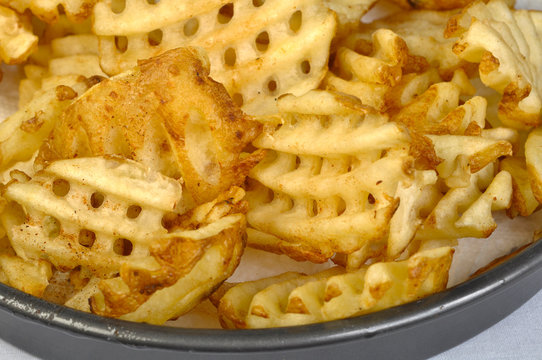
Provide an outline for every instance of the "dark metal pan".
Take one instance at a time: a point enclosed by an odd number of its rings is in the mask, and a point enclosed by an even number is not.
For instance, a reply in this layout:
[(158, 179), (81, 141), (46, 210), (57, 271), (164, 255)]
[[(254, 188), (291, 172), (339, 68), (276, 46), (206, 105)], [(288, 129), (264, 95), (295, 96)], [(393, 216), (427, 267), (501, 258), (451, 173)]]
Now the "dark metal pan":
[(316, 358), (365, 359), (420, 359), (434, 355), (464, 341), (501, 320), (534, 295), (542, 286), (542, 242), (537, 242), (504, 263), (456, 287), (419, 301), (365, 316), (305, 326), (258, 330), (233, 330), (189, 329), (150, 325), (103, 318), (53, 304), (0, 284), (0, 337), (36, 356), (46, 359), (202, 359), (214, 358), (223, 359), (257, 358), (262, 359), (312, 359)]

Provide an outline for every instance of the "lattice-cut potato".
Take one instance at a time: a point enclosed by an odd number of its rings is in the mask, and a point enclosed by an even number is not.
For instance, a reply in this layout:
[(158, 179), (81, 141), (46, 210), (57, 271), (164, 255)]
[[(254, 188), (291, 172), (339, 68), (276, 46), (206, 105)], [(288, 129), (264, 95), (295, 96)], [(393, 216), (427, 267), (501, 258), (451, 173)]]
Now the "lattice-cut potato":
[(83, 80), (73, 79), (66, 85), (61, 85), (45, 90), (38, 91), (31, 101), (15, 113), (0, 123), (0, 170), (5, 170), (18, 161), (24, 161), (29, 160), (45, 141), (62, 113), (74, 100), (78, 96), (82, 94), (88, 87), (87, 82)]
[(529, 133), (527, 140), (525, 143), (525, 155), (526, 165), (528, 172), (533, 193), (538, 202), (542, 204), (542, 153), (540, 145), (542, 142), (542, 128), (536, 128)]
[(64, 113), (38, 158), (45, 161), (83, 156), (118, 155), (136, 160), (155, 170), (176, 178), (182, 177), (189, 194), (199, 203), (210, 201), (234, 185), (242, 184), (249, 169), (262, 157), (258, 154), (241, 158), (242, 149), (260, 133), (261, 125), (245, 114), (235, 105), (222, 86), (208, 77), (209, 63), (202, 52), (194, 48), (181, 48), (169, 51), (155, 58), (143, 61), (139, 66), (110, 80), (105, 80), (90, 89)]
[[(33, 261), (24, 260), (16, 255), (11, 246), (9, 240), (4, 234), (0, 241), (0, 281), (3, 283), (35, 296), (41, 296), (48, 285), (52, 274), (52, 265), (45, 260)], [(24, 214), (14, 207), (4, 207), (3, 211), (8, 212), (12, 219), (24, 221)]]
[(540, 114), (542, 107), (541, 90), (542, 86), (541, 77), (542, 66), (540, 60), (542, 56), (541, 34), (534, 24), (530, 12), (526, 10), (512, 10), (504, 0), (491, 0), (486, 4), (480, 0), (467, 7), (459, 16), (451, 18), (446, 30), (446, 37), (460, 37), (454, 46), (454, 52), (461, 58), (470, 62), (479, 63), (480, 78), (484, 84), (502, 94), (498, 112), (499, 118), (506, 126), (522, 129), (527, 129), (540, 124)]
[[(29, 20), (23, 16), (8, 8), (2, 6), (0, 1), (0, 60), (8, 64), (15, 64), (24, 62), (36, 47), (38, 42), (38, 37), (33, 34)], [(1, 79), (1, 71), (0, 73), (0, 81)]]
[(354, 33), (338, 44), (338, 49), (332, 67), (334, 73), (328, 73), (323, 84), (325, 88), (342, 92), (358, 97), (364, 105), (369, 105), (382, 112), (409, 102), (415, 97), (425, 91), (429, 85), (441, 79), (435, 71), (428, 71), (428, 65), (425, 59), (411, 55), (403, 39), (393, 32), (386, 29), (380, 29), (373, 32), (371, 36), (361, 33)]
[(537, 208), (539, 204), (534, 195), (531, 185), (530, 177), (526, 167), (526, 163), (525, 158), (515, 157), (507, 157), (500, 161), (500, 169), (509, 172), (512, 177), (512, 182), (513, 190), (511, 207), (507, 211), (507, 215), (510, 217), (514, 217), (518, 215), (525, 216), (531, 215)]
[[(510, 207), (512, 199), (512, 176), (506, 171), (500, 171), (493, 179), (493, 166), (491, 164), (479, 172), (471, 175), (469, 185), (465, 187), (451, 188), (435, 206), (416, 234), (416, 238), (422, 240), (445, 239), (456, 239), (466, 237), (486, 238), (495, 230), (497, 225), (492, 215), (492, 211), (504, 210)], [(488, 179), (490, 182), (487, 187)]]
[(421, 9), (444, 10), (457, 9), (462, 8), (467, 5), (471, 3), (476, 0), (392, 0), (396, 3), (405, 8), (410, 9)]
[(275, 277), (237, 284), (225, 292), (219, 303), (218, 310), (222, 325), (227, 328), (259, 328), (300, 325), (337, 319), (364, 314), (410, 302), (445, 289), (454, 250), (450, 247), (443, 247), (420, 252), (406, 260), (398, 262), (381, 262), (366, 266), (357, 271), (345, 273), (339, 267), (309, 276), (292, 273), (286, 273)]
[(95, 4), (99, 0), (0, 0), (0, 4), (11, 8), (20, 13), (24, 13), (28, 9), (37, 17), (41, 20), (48, 23), (53, 23), (57, 21), (61, 15), (60, 9), (64, 10), (63, 11), (70, 20), (74, 22), (80, 22), (89, 17)]
[[(100, 276), (107, 276), (119, 271), (121, 264), (129, 259), (144, 259), (148, 256), (150, 244), (157, 238), (167, 235), (167, 231), (162, 225), (161, 220), (167, 212), (181, 212), (186, 211), (181, 184), (175, 180), (151, 171), (134, 162), (120, 159), (88, 158), (54, 161), (27, 182), (14, 181), (7, 185), (4, 192), (5, 199), (22, 205), (28, 220), (21, 224), (5, 226), (12, 245), (17, 254), (25, 260), (45, 259), (59, 269), (69, 270), (82, 265)], [(3, 214), (2, 222), (8, 221)]]
[(325, 5), (335, 12), (337, 14), (338, 26), (338, 36), (340, 37), (346, 35), (359, 26), (361, 19), (373, 6), (378, 0), (324, 0)]
[(168, 224), (169, 233), (166, 238), (155, 240), (149, 248), (150, 254), (158, 265), (140, 261), (125, 262), (121, 267), (120, 276), (102, 281), (98, 284), (99, 292), (93, 296), (90, 303), (92, 311), (102, 315), (120, 317), (125, 320), (138, 321), (160, 324), (172, 318), (178, 317), (192, 308), (230, 276), (238, 265), (245, 243), (245, 222), (243, 213), (246, 209), (246, 203), (242, 201), (244, 190), (234, 187), (211, 202), (204, 204), (187, 214), (182, 215)]
[(512, 155), (512, 146), (508, 141), (490, 139), (479, 136), (451, 135), (426, 135), (433, 143), (436, 154), (443, 161), (436, 167), (440, 177), (446, 179), (450, 177), (458, 175), (457, 170), (458, 165), (462, 160), (470, 173), (475, 173), (502, 156)]
[(5, 281), (2, 282), (24, 292), (28, 293), (35, 296), (41, 296), (45, 290), (49, 283), (49, 280), (52, 274), (52, 268), (51, 264), (44, 260), (34, 261), (26, 261), (15, 255), (5, 254), (0, 254), (0, 269), (5, 276)]
[(248, 0), (224, 1), (204, 1), (180, 2), (173, 0), (161, 1), (152, 6), (143, 0), (126, 1), (126, 7), (115, 12), (112, 2), (104, 2), (96, 5), (93, 29), (100, 38), (100, 53), (102, 69), (110, 75), (117, 74), (136, 65), (138, 60), (155, 56), (167, 50), (183, 46), (200, 46), (207, 51), (211, 65), (211, 77), (224, 85), (228, 92), (245, 111), (251, 114), (276, 113), (275, 100), (281, 94), (289, 93), (300, 95), (317, 87), (327, 70), (330, 43), (335, 33), (336, 23), (335, 14), (325, 6), (322, 0), (298, 0), (285, 2), (277, 0), (257, 1)]
[(43, 51), (44, 46), (48, 48), (46, 58), (47, 59), (39, 60), (45, 62), (44, 66), (33, 64), (25, 65), (24, 70), (26, 77), (19, 82), (19, 108), (24, 107), (33, 97), (40, 90), (52, 88), (61, 85), (69, 86), (71, 83), (76, 82), (79, 76), (89, 78), (89, 86), (107, 76), (101, 69), (99, 64), (98, 49), (98, 41), (96, 36), (91, 34), (77, 34), (53, 39), (50, 45), (40, 45), (38, 52)]
[(485, 119), (487, 103), (483, 97), (477, 96), (468, 100), (460, 106), (460, 97), (467, 94), (472, 95), (475, 89), (470, 84), (463, 70), (457, 70), (454, 76), (450, 82), (440, 82), (432, 85), (393, 116), (393, 120), (405, 124), (410, 130), (420, 134), (461, 134), (479, 132), (485, 127)]
[(267, 156), (248, 174), (253, 181), (247, 198), (252, 206), (246, 218), (255, 232), (249, 232), (249, 245), (278, 252), (286, 250), (287, 254), (297, 259), (309, 259), (316, 262), (323, 262), (335, 253), (350, 253), (363, 249), (367, 259), (384, 248), (382, 242), (390, 219), (396, 206), (395, 193), (399, 181), (409, 177), (409, 168), (413, 160), (408, 154), (409, 136), (401, 127), (361, 105), (357, 99), (325, 91), (312, 91), (301, 97), (285, 96), (280, 99), (278, 105), (281, 112), (279, 124), (268, 124), (267, 129), (253, 143), (256, 147), (268, 149)]
[(46, 261), (62, 271), (84, 268), (96, 277), (105, 278), (96, 285), (94, 280), (91, 285), (85, 287), (69, 302), (71, 306), (81, 306), (83, 295), (92, 296), (91, 311), (102, 315), (125, 318), (129, 320), (162, 323), (189, 310), (221, 283), (237, 267), (245, 242), (245, 221), (246, 203), (242, 201), (245, 192), (240, 188), (233, 187), (212, 201), (187, 212), (187, 205), (183, 198), (181, 183), (151, 170), (135, 162), (118, 158), (81, 158), (55, 161), (27, 182), (12, 181), (5, 187), (4, 196), (14, 208), (21, 207), (25, 214), (22, 223), (15, 223), (9, 213), (0, 214), (1, 221), (8, 229), (8, 237), (17, 255), (24, 261)]
[(394, 32), (405, 41), (411, 54), (425, 58), (430, 65), (438, 70), (440, 75), (445, 79), (448, 80), (452, 77), (455, 70), (459, 68), (468, 68), (466, 61), (459, 58), (453, 53), (454, 40), (443, 38), (444, 30), (450, 17), (457, 13), (454, 11), (442, 11), (417, 10), (413, 11), (402, 11), (367, 24), (361, 24), (358, 31), (363, 34), (369, 34), (378, 29), (388, 29)]
[(432, 209), (441, 197), (436, 185), (438, 176), (434, 170), (423, 170), (421, 171), (415, 170), (413, 181), (401, 182), (397, 190), (396, 195), (400, 200), (399, 206), (390, 221), (389, 237), (387, 243), (387, 259), (396, 259), (407, 247), (410, 242), (414, 237), (417, 230), (423, 221), (421, 213)]

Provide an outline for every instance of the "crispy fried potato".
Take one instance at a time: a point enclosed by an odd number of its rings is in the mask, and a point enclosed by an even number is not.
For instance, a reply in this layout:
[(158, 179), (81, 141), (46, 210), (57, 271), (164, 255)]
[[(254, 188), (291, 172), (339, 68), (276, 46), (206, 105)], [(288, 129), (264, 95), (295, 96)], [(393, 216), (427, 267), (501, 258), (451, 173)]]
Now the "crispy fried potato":
[(99, 0), (0, 0), (0, 4), (11, 8), (20, 13), (24, 13), (28, 9), (36, 16), (43, 21), (49, 23), (53, 23), (57, 21), (60, 16), (59, 9), (62, 9), (69, 19), (74, 22), (80, 22), (89, 17), (95, 4)]
[(281, 98), (278, 105), (282, 112), (279, 124), (269, 124), (263, 134), (254, 141), (255, 146), (269, 150), (263, 161), (251, 170), (250, 177), (257, 182), (249, 189), (248, 198), (251, 208), (247, 216), (248, 222), (255, 232), (249, 232), (249, 245), (278, 252), (283, 251), (294, 258), (322, 262), (328, 259), (337, 252), (350, 253), (362, 249), (366, 259), (383, 250), (382, 241), (387, 230), (388, 222), (396, 207), (395, 194), (399, 181), (409, 177), (409, 167), (412, 161), (407, 150), (409, 138), (402, 128), (365, 108), (355, 98), (324, 91), (312, 91), (301, 97), (287, 96)]
[(530, 132), (525, 144), (525, 153), (526, 165), (528, 172), (533, 193), (538, 202), (542, 204), (542, 152), (540, 146), (542, 139), (542, 128), (536, 128)]
[[(130, 320), (161, 323), (190, 309), (231, 274), (238, 264), (245, 243), (244, 238), (246, 203), (242, 201), (244, 190), (235, 187), (214, 200), (188, 212), (186, 204), (183, 200), (181, 184), (177, 181), (147, 169), (135, 162), (121, 159), (81, 158), (55, 161), (27, 182), (14, 180), (5, 187), (4, 198), (12, 203), (0, 216), (17, 257), (0, 256), (0, 263), (9, 282), (24, 284), (24, 279), (11, 280), (24, 264), (27, 268), (27, 277), (50, 276), (50, 266), (65, 271), (83, 267), (92, 275), (106, 279), (82, 288), (68, 304), (81, 307), (83, 295), (92, 296), (91, 310), (102, 315), (117, 317), (126, 314)], [(49, 265), (49, 273), (44, 273), (43, 265)], [(23, 217), (13, 212), (24, 209)], [(6, 264), (14, 265), (9, 270)]]
[(416, 300), (428, 295), (445, 289), (454, 250), (448, 246), (421, 252), (404, 261), (398, 262), (377, 263), (363, 268), (355, 272), (345, 273), (338, 267), (310, 276), (292, 273), (286, 273), (275, 277), (237, 284), (229, 289), (220, 300), (218, 310), (221, 323), (228, 328), (258, 328), (299, 325), (343, 318), (372, 312)]
[(446, 80), (451, 79), (455, 70), (460, 68), (464, 68), (470, 70), (467, 62), (457, 57), (453, 52), (454, 39), (446, 39), (443, 35), (449, 18), (458, 12), (456, 11), (442, 11), (416, 10), (414, 11), (402, 11), (370, 23), (366, 24), (361, 24), (358, 31), (363, 34), (369, 34), (378, 29), (388, 29), (394, 32), (403, 39), (412, 55), (423, 57), (433, 67), (437, 69), (440, 75)]
[(323, 84), (325, 88), (346, 93), (358, 97), (364, 105), (369, 105), (382, 112), (409, 102), (423, 91), (431, 84), (440, 80), (435, 71), (427, 71), (429, 66), (423, 58), (411, 55), (405, 42), (395, 33), (386, 29), (380, 29), (373, 32), (370, 37), (362, 33), (354, 33), (340, 43), (332, 67), (335, 73), (328, 73), (325, 78)]
[(507, 126), (522, 129), (527, 129), (540, 124), (540, 113), (542, 108), (541, 91), (541, 70), (540, 59), (542, 55), (541, 35), (534, 24), (530, 12), (526, 10), (516, 10), (510, 9), (504, 0), (491, 0), (486, 4), (479, 0), (464, 9), (462, 13), (450, 19), (446, 31), (446, 37), (460, 37), (454, 46), (454, 52), (461, 58), (470, 62), (479, 63), (479, 74), (483, 83), (502, 94), (499, 106), (499, 119)]
[(260, 158), (259, 154), (241, 158), (241, 151), (259, 133), (261, 126), (243, 113), (234, 104), (222, 86), (209, 78), (209, 64), (203, 53), (193, 48), (179, 48), (149, 60), (142, 61), (138, 67), (111, 80), (106, 80), (95, 86), (66, 110), (39, 157), (44, 160), (84, 156), (114, 154), (139, 161), (155, 170), (176, 178), (182, 177), (187, 190), (197, 203), (209, 201), (234, 185), (242, 184), (248, 171)]
[(167, 50), (183, 46), (201, 46), (207, 51), (211, 65), (211, 77), (222, 84), (239, 105), (249, 114), (271, 114), (276, 112), (275, 102), (277, 97), (286, 93), (300, 95), (317, 87), (327, 70), (330, 43), (335, 33), (336, 17), (320, 0), (302, 0), (289, 1), (269, 0), (255, 4), (244, 1), (205, 0), (182, 2), (167, 0), (151, 4), (143, 0), (127, 1), (124, 8), (115, 10), (109, 1), (100, 2), (95, 9), (93, 29), (100, 38), (100, 54), (102, 67), (107, 74), (114, 75), (133, 67), (138, 60), (155, 56)]
[[(33, 34), (31, 29), (30, 22), (26, 16), (18, 15), (15, 11), (0, 5), (0, 59), (7, 64), (16, 64), (24, 62), (33, 50), (37, 47), (38, 37)], [(1, 72), (0, 79), (1, 81)]]
[(507, 211), (508, 217), (514, 217), (518, 214), (522, 216), (529, 216), (535, 211), (539, 204), (535, 197), (531, 186), (530, 177), (526, 167), (526, 163), (525, 158), (513, 157), (507, 157), (500, 162), (500, 169), (509, 172), (512, 177), (512, 187), (513, 185), (512, 202), (511, 206)]
[(83, 93), (87, 88), (87, 83), (82, 79), (71, 79), (64, 85), (60, 85), (37, 92), (31, 101), (18, 111), (0, 124), (0, 170), (5, 170), (18, 161), (25, 161), (31, 159), (34, 154), (40, 147), (47, 138), (62, 113), (67, 106), (73, 102), (75, 98)]

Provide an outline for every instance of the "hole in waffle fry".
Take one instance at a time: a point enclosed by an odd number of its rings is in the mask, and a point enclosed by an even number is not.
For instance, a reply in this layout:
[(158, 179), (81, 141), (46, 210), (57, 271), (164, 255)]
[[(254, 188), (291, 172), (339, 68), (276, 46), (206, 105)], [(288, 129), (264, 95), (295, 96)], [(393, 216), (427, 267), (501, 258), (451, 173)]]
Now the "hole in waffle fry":
[(137, 218), (140, 214), (142, 210), (142, 209), (140, 206), (136, 205), (130, 205), (127, 210), (126, 215), (128, 218), (133, 219)]
[(346, 204), (344, 200), (344, 199), (339, 197), (338, 199), (337, 208), (337, 216), (339, 216), (343, 214), (345, 212), (346, 208)]
[(160, 0), (147, 0), (147, 3), (151, 5), (155, 5), (155, 4), (159, 3)]
[(56, 238), (60, 233), (60, 223), (55, 217), (49, 216), (45, 216), (43, 222), (44, 229), (47, 234), (49, 238)]
[(311, 70), (311, 66), (309, 61), (308, 60), (304, 60), (300, 65), (301, 71), (303, 74), (309, 74)]
[(133, 249), (133, 245), (131, 241), (128, 240), (123, 238), (118, 238), (120, 239), (116, 239), (113, 246), (113, 250), (117, 255), (128, 256), (132, 253)]
[(299, 31), (302, 25), (302, 11), (298, 10), (292, 14), (289, 20), (289, 26), (290, 30), (296, 33)]
[(228, 66), (234, 66), (236, 62), (236, 53), (235, 49), (231, 48), (228, 48), (224, 53), (224, 63)]
[(315, 200), (313, 200), (312, 203), (312, 207), (311, 216), (317, 216), (319, 212), (318, 202)]
[(373, 205), (374, 204), (376, 203), (376, 200), (372, 194), (369, 194), (368, 196), (368, 200), (369, 204)]
[(265, 0), (252, 0), (252, 3), (254, 7), (258, 7), (262, 6), (265, 2)]
[(270, 40), (269, 39), (269, 35), (267, 31), (263, 31), (256, 37), (255, 44), (258, 50), (262, 52), (264, 52), (268, 49)]
[(225, 24), (229, 22), (232, 18), (234, 15), (234, 8), (233, 3), (228, 3), (220, 8), (217, 15), (217, 21), (221, 24)]
[(196, 34), (199, 28), (199, 20), (196, 18), (192, 18), (188, 20), (187, 20), (183, 28), (183, 32), (185, 36), (190, 37)]
[(241, 107), (242, 106), (244, 102), (243, 95), (239, 93), (234, 93), (232, 97), (233, 102), (239, 107)]
[(177, 217), (176, 214), (172, 213), (167, 213), (162, 217), (161, 222), (161, 226), (165, 229), (169, 231), (174, 227), (174, 223)]
[(55, 179), (53, 182), (52, 186), (52, 190), (54, 194), (60, 197), (64, 197), (68, 194), (70, 190), (70, 186), (69, 182), (63, 179)]
[(278, 89), (278, 86), (276, 81), (274, 80), (269, 80), (267, 84), (267, 89), (271, 94), (275, 93)]
[(148, 34), (148, 41), (149, 45), (153, 46), (157, 46), (158, 45), (162, 42), (163, 34), (162, 30), (158, 29), (157, 29), (149, 33)]
[(295, 169), (298, 169), (301, 163), (301, 159), (297, 156), (296, 157)]
[(86, 229), (82, 229), (79, 233), (78, 241), (80, 245), (81, 245), (88, 248), (92, 247), (96, 239), (96, 237), (95, 233), (91, 231)]
[(99, 192), (94, 192), (91, 196), (90, 200), (92, 208), (99, 208), (103, 203), (105, 198), (103, 194)]
[(124, 11), (124, 10), (126, 6), (126, 0), (112, 0), (111, 3), (111, 9), (114, 13), (118, 14)]
[(128, 45), (128, 41), (127, 37), (123, 36), (115, 36), (115, 46), (118, 51), (122, 53), (126, 52)]

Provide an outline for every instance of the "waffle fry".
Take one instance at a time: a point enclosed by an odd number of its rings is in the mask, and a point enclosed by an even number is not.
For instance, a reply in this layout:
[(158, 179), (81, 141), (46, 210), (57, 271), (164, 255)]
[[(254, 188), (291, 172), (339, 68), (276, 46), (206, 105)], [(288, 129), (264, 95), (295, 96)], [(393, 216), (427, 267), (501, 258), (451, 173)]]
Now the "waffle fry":
[[(50, 45), (41, 45), (37, 51), (47, 52), (46, 59), (39, 60), (47, 62), (45, 66), (30, 64), (24, 67), (26, 78), (21, 80), (19, 84), (19, 108), (23, 108), (39, 91), (54, 88), (61, 85), (69, 86), (73, 83), (78, 81), (81, 76), (90, 78), (89, 84), (107, 76), (101, 69), (99, 64), (98, 49), (98, 41), (96, 36), (89, 34), (79, 34), (53, 39)], [(42, 49), (47, 46), (47, 50)]]
[(24, 13), (28, 9), (36, 16), (43, 21), (49, 23), (53, 23), (57, 21), (60, 16), (59, 8), (62, 8), (64, 12), (71, 21), (76, 22), (80, 22), (89, 17), (97, 0), (50, 0), (46, 1), (40, 0), (1, 0), (0, 4), (11, 8), (20, 13)]
[(155, 56), (167, 50), (183, 46), (201, 46), (207, 51), (211, 65), (211, 77), (223, 84), (230, 95), (249, 114), (276, 113), (275, 100), (280, 94), (289, 93), (299, 95), (317, 87), (325, 73), (331, 40), (335, 32), (336, 22), (334, 14), (319, 0), (287, 2), (272, 0), (253, 4), (252, 0), (183, 2), (165, 1), (152, 5), (143, 0), (127, 1), (125, 8), (117, 15), (107, 1), (96, 5), (93, 29), (100, 38), (101, 67), (110, 75), (117, 74), (136, 65), (137, 60)]
[(472, 175), (468, 186), (450, 189), (433, 209), (416, 234), (416, 238), (424, 240), (441, 239), (457, 239), (465, 237), (473, 237), (484, 238), (489, 236), (495, 229), (497, 225), (492, 216), (492, 211), (504, 210), (510, 207), (512, 199), (512, 178), (508, 172), (502, 171), (493, 177), (493, 166), (491, 165)]
[[(209, 64), (203, 54), (193, 48), (180, 48), (143, 62), (133, 70), (96, 85), (67, 110), (39, 156), (41, 161), (75, 157), (114, 154), (137, 160), (155, 170), (176, 178), (182, 177), (188, 191), (197, 203), (210, 201), (232, 186), (242, 184), (249, 169), (262, 157), (258, 154), (241, 159), (240, 154), (244, 147), (259, 133), (260, 125), (244, 114), (237, 108), (221, 86), (208, 77)], [(133, 108), (134, 103), (140, 104)]]
[(512, 187), (513, 185), (512, 202), (511, 206), (507, 211), (507, 215), (512, 218), (518, 215), (525, 216), (529, 216), (535, 211), (539, 204), (535, 197), (531, 186), (529, 173), (526, 168), (526, 163), (525, 158), (513, 157), (507, 157), (500, 162), (500, 169), (509, 172), (512, 177)]
[[(330, 258), (335, 252), (350, 253), (363, 248), (366, 256), (371, 257), (372, 247), (381, 240), (386, 232), (388, 222), (395, 209), (394, 195), (399, 181), (407, 177), (408, 167), (411, 160), (404, 148), (408, 142), (408, 135), (396, 124), (387, 122), (386, 118), (370, 112), (353, 99), (329, 92), (314, 91), (298, 98), (288, 96), (281, 98), (278, 105), (282, 112), (281, 127), (272, 126), (253, 142), (255, 146), (269, 150), (266, 158), (250, 172), (250, 177), (258, 182), (247, 196), (252, 208), (247, 215), (249, 225), (257, 231), (251, 234), (266, 233), (281, 240), (273, 251), (279, 252), (287, 249), (286, 253), (295, 258), (321, 262)], [(273, 241), (266, 240), (261, 236), (254, 238), (249, 235), (249, 245), (270, 250)], [(382, 150), (389, 150), (386, 156), (381, 155)]]
[[(360, 99), (363, 104), (371, 106), (383, 113), (391, 107), (399, 107), (409, 102), (416, 96), (421, 93), (431, 84), (440, 80), (435, 71), (427, 71), (428, 65), (425, 59), (411, 55), (404, 41), (396, 34), (389, 30), (381, 29), (372, 33), (372, 37), (368, 39), (361, 33), (355, 33), (346, 38), (337, 51), (336, 57), (332, 67), (335, 73), (328, 73), (323, 84), (325, 88), (353, 95)], [(419, 72), (424, 74), (404, 76), (409, 71)]]
[(410, 9), (410, 8), (417, 9), (447, 10), (453, 9), (457, 9), (462, 8), (476, 0), (412, 0), (392, 0), (396, 3), (405, 8)]
[(446, 37), (460, 37), (454, 46), (454, 52), (461, 58), (471, 62), (480, 64), (479, 69), (480, 77), (483, 83), (502, 94), (501, 100), (499, 104), (499, 118), (506, 126), (522, 129), (527, 129), (540, 124), (540, 113), (542, 106), (540, 91), (541, 85), (540, 80), (542, 48), (540, 44), (540, 34), (533, 22), (530, 12), (525, 10), (512, 10), (504, 0), (492, 0), (486, 4), (478, 0), (468, 7), (459, 15), (450, 19), (446, 31)]
[[(7, 64), (15, 64), (24, 62), (37, 45), (38, 40), (37, 36), (33, 35), (31, 29), (28, 19), (26, 17), (19, 15), (10, 9), (0, 5), (0, 59)], [(2, 77), (2, 73), (0, 71), (0, 81)]]
[(31, 159), (34, 154), (46, 139), (57, 120), (60, 115), (73, 100), (87, 89), (87, 83), (81, 79), (73, 79), (73, 81), (67, 83), (71, 86), (60, 85), (50, 89), (39, 91), (37, 95), (23, 108), (5, 120), (0, 125), (0, 170), (5, 170), (18, 161), (25, 161)]
[(447, 80), (451, 79), (455, 70), (462, 68), (468, 69), (467, 62), (457, 57), (453, 52), (454, 39), (446, 39), (443, 35), (449, 18), (454, 15), (457, 11), (441, 11), (418, 10), (407, 12), (403, 11), (373, 22), (368, 24), (361, 24), (358, 32), (365, 34), (369, 34), (378, 29), (388, 29), (392, 31), (402, 38), (408, 47), (409, 51), (412, 55), (424, 57), (430, 65), (438, 70), (440, 76)]
[(399, 262), (377, 263), (351, 273), (344, 273), (339, 267), (310, 276), (288, 273), (275, 277), (238, 284), (227, 291), (220, 301), (218, 308), (221, 323), (227, 328), (257, 328), (300, 325), (348, 317), (372, 312), (419, 299), (429, 294), (443, 290), (446, 285), (453, 252), (452, 248), (446, 247), (420, 252), (407, 260)]
[[(17, 254), (25, 260), (40, 259), (46, 253), (46, 259), (59, 269), (69, 270), (79, 266), (84, 266), (103, 278), (118, 271), (128, 254), (133, 258), (143, 258), (147, 255), (150, 240), (167, 234), (160, 221), (166, 212), (183, 210), (181, 185), (174, 180), (152, 173), (135, 163), (97, 158), (83, 158), (54, 162), (26, 183), (11, 182), (5, 190), (4, 197), (9, 201), (13, 201), (24, 207), (30, 220), (17, 227), (9, 226), (8, 236)], [(142, 212), (133, 218), (127, 213), (131, 205)], [(130, 251), (125, 247), (133, 247)], [(0, 215), (5, 223), (4, 216)]]
[(542, 131), (539, 127), (530, 132), (525, 144), (525, 151), (526, 165), (528, 172), (533, 193), (538, 202), (542, 204), (542, 157), (540, 153), (539, 145), (542, 140)]
[[(221, 197), (188, 213), (182, 198), (182, 188), (179, 182), (148, 170), (137, 163), (119, 159), (82, 158), (54, 162), (26, 183), (12, 182), (5, 189), (4, 197), (19, 204), (25, 209), (27, 219), (20, 225), (10, 226), (9, 214), (0, 214), (3, 224), (9, 228), (8, 236), (20, 261), (44, 260), (62, 271), (83, 267), (98, 277), (107, 278), (120, 272), (120, 277), (99, 281), (97, 288), (101, 291), (92, 298), (102, 295), (101, 300), (92, 300), (92, 311), (109, 316), (118, 316), (138, 310), (142, 304), (151, 301), (153, 310), (137, 320), (160, 323), (193, 307), (236, 268), (243, 246), (244, 217), (242, 213), (244, 190), (235, 188)], [(170, 229), (164, 228), (164, 217), (171, 212), (185, 215)], [(180, 300), (189, 295), (190, 301), (181, 308), (175, 303), (165, 304), (163, 292)], [(215, 268), (215, 276), (201, 277), (201, 267), (207, 270)], [(165, 289), (157, 297), (161, 299), (158, 306), (151, 297), (160, 289)], [(83, 288), (83, 294), (89, 294), (88, 288)], [(0, 259), (0, 265), (9, 260), (4, 259)], [(185, 286), (176, 284), (181, 279)]]

